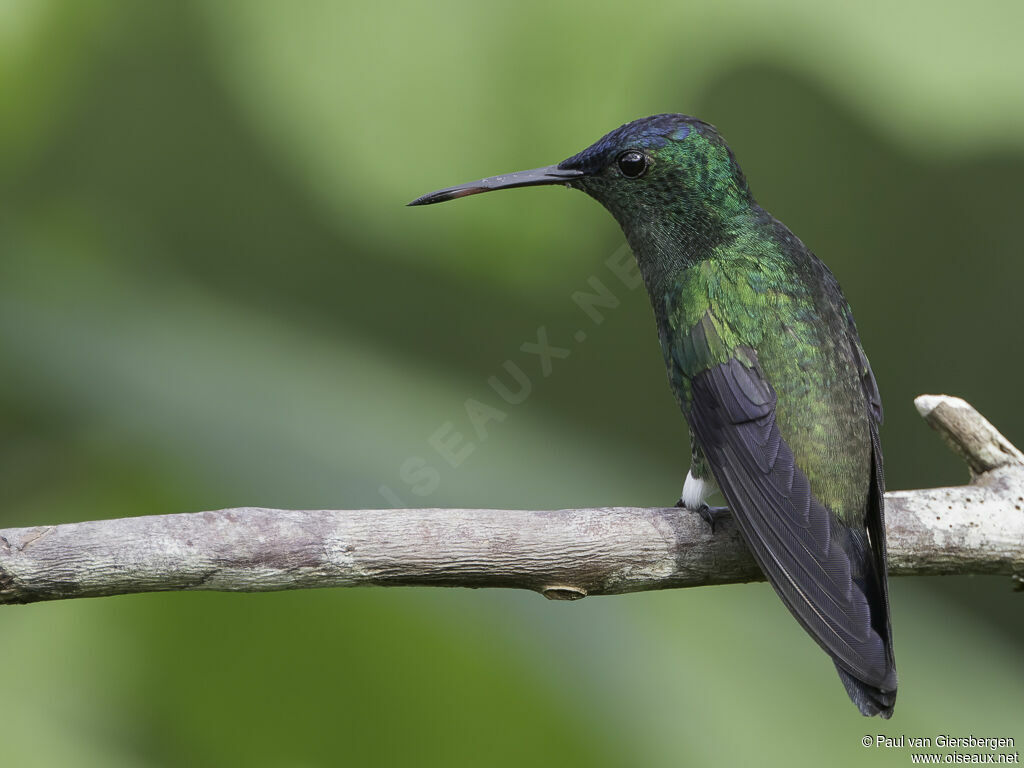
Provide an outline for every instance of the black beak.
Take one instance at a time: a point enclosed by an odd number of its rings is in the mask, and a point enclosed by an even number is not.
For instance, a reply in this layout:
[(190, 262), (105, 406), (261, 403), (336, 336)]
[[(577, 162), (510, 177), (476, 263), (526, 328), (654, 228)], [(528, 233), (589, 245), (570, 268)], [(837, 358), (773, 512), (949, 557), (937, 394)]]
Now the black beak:
[(562, 169), (555, 165), (546, 167), (486, 178), (476, 181), (440, 190), (424, 195), (409, 203), (409, 206), (427, 205), (494, 190), (531, 186), (561, 184), (584, 175), (582, 171)]

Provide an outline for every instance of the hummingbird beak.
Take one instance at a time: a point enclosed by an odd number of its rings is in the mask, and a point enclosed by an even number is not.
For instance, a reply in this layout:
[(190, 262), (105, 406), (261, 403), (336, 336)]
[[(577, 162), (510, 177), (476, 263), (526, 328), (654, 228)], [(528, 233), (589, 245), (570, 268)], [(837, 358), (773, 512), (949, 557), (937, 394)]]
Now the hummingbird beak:
[(427, 205), (494, 190), (531, 186), (565, 184), (571, 180), (583, 176), (583, 172), (578, 170), (562, 169), (555, 165), (486, 178), (426, 194), (409, 203), (409, 206)]

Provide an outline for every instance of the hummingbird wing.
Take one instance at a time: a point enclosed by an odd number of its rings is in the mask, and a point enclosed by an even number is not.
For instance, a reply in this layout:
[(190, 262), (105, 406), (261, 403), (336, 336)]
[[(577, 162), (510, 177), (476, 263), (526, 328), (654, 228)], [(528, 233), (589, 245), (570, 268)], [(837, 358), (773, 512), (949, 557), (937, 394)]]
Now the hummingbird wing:
[[(895, 675), (888, 638), (888, 612), (884, 602), (884, 577), (879, 580), (876, 568), (884, 566), (884, 529), (881, 524), (881, 491), (877, 469), (872, 504), (878, 514), (868, 514), (867, 534), (845, 524), (812, 494), (810, 481), (798, 465), (776, 422), (777, 394), (762, 373), (755, 349), (738, 346), (729, 360), (708, 367), (691, 377), (687, 416), (722, 491), (756, 560), (788, 608), (811, 636), (832, 656), (841, 672), (882, 691), (895, 690)], [(707, 342), (700, 322), (691, 330), (687, 344), (694, 352)], [(877, 428), (872, 438), (877, 449)], [(873, 462), (880, 468), (880, 453)]]

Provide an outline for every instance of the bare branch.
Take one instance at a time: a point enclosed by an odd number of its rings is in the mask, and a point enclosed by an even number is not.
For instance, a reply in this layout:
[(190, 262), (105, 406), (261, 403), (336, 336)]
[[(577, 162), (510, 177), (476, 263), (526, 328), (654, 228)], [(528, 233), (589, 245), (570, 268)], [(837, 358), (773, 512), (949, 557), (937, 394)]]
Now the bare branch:
[[(762, 577), (731, 519), (723, 519), (713, 536), (700, 516), (678, 509), (621, 507), (546, 511), (434, 509), (291, 511), (249, 508), (0, 530), (0, 604), (168, 590), (266, 591), (331, 586), (406, 585), (527, 588), (554, 599), (758, 580)], [(968, 486), (892, 492), (885, 497), (891, 574), (1024, 574), (1024, 456), (967, 402), (947, 396), (922, 396), (916, 400), (919, 411), (969, 463), (973, 480)]]

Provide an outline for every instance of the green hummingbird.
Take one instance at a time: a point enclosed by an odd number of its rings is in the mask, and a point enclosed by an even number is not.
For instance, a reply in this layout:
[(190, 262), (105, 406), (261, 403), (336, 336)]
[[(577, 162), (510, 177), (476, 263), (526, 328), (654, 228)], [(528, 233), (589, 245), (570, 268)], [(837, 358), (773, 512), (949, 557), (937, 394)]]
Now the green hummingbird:
[(748, 546), (772, 586), (800, 624), (832, 658), (848, 694), (863, 715), (892, 716), (897, 687), (887, 592), (883, 462), (878, 432), (882, 419), (881, 398), (848, 304), (834, 275), (788, 228), (758, 205), (732, 152), (713, 125), (685, 115), (661, 114), (627, 123), (558, 165), (488, 178), (424, 195), (409, 205), (425, 205), (498, 189), (559, 184), (584, 191), (607, 208), (620, 224), (637, 261), (652, 304), (671, 388), (689, 426), (692, 460), (678, 505), (702, 514), (714, 528), (715, 516), (726, 510), (707, 506), (707, 498), (719, 488)]

